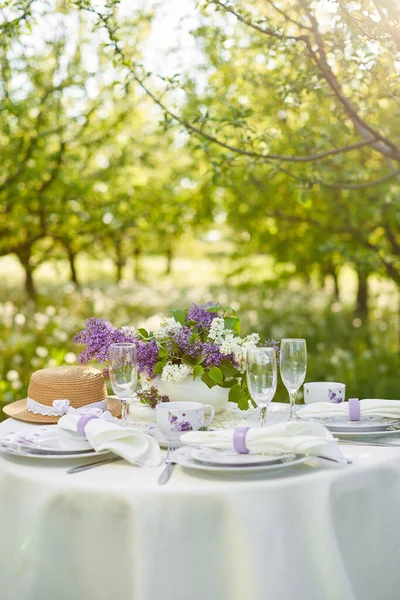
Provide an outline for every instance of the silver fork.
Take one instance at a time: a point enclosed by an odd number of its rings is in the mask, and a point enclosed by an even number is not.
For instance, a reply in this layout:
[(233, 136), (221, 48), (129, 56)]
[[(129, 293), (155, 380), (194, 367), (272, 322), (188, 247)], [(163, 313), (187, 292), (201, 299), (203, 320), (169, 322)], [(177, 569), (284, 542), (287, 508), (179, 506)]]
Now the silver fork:
[(172, 473), (172, 469), (175, 464), (177, 464), (173, 457), (174, 452), (180, 447), (180, 443), (176, 442), (169, 442), (168, 444), (167, 453), (165, 461), (165, 467), (158, 479), (158, 484), (162, 485), (168, 482), (170, 478)]

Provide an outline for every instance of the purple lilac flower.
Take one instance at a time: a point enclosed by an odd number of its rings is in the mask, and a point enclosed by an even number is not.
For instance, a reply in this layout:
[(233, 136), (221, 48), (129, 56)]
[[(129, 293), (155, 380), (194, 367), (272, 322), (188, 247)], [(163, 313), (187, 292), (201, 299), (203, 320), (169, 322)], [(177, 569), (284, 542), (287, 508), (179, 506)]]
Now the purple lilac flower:
[(158, 354), (159, 350), (156, 342), (153, 338), (146, 342), (136, 339), (137, 353), (138, 365), (138, 369), (140, 373), (145, 373), (148, 378), (154, 378), (154, 367), (158, 360)]
[(114, 330), (110, 322), (104, 319), (97, 319), (93, 317), (86, 321), (86, 328), (77, 334), (73, 339), (75, 343), (81, 344), (85, 344), (86, 348), (81, 353), (78, 358), (79, 364), (84, 364), (93, 360), (97, 360), (99, 362), (106, 362), (109, 357), (109, 348), (113, 340), (112, 338)]
[(206, 307), (214, 306), (219, 305), (219, 303), (215, 304), (211, 301), (210, 301), (203, 305), (192, 304), (189, 309), (186, 318), (185, 322), (190, 321), (194, 321), (196, 325), (201, 331), (208, 330), (213, 320), (218, 316), (221, 316), (217, 313), (212, 313), (206, 310)]
[(178, 356), (183, 356), (181, 355), (186, 354), (195, 359), (196, 359), (202, 354), (203, 348), (203, 344), (200, 339), (197, 339), (192, 342), (190, 340), (192, 333), (192, 331), (189, 327), (185, 326), (174, 334), (172, 338), (173, 342), (167, 343), (167, 347), (172, 354), (174, 343), (179, 348)]
[(113, 327), (106, 319), (97, 319), (93, 317), (86, 321), (86, 329), (78, 333), (74, 338), (74, 342), (80, 344), (84, 344), (87, 346), (78, 357), (79, 364), (84, 364), (93, 360), (101, 363), (105, 363), (109, 360), (110, 346), (114, 343), (135, 343), (137, 348), (138, 368), (140, 373), (145, 373), (150, 378), (154, 377), (154, 367), (158, 359), (158, 348), (154, 339), (147, 342), (147, 343), (137, 339), (134, 333), (126, 330), (122, 331)]
[(214, 365), (218, 367), (223, 359), (227, 359), (235, 366), (237, 366), (235, 362), (233, 353), (228, 355), (221, 353), (219, 347), (211, 342), (207, 342), (203, 344), (203, 357), (204, 355), (203, 366), (207, 369), (211, 369)]

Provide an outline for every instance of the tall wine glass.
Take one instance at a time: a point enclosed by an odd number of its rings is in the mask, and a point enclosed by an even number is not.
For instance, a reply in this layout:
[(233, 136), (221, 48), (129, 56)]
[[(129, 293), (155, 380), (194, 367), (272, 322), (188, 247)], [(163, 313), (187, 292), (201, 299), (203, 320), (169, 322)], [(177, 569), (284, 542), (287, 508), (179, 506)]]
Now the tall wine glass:
[(273, 398), (276, 392), (277, 384), (277, 367), (276, 354), (274, 348), (267, 347), (248, 348), (247, 355), (247, 383), (250, 394), (252, 398), (260, 409), (260, 424), (262, 428), (266, 425), (267, 409), (269, 403)]
[(125, 425), (127, 421), (128, 407), (128, 400), (136, 390), (138, 373), (136, 345), (129, 343), (115, 343), (110, 346), (110, 370), (109, 368), (111, 386), (121, 403), (121, 420)]
[(290, 401), (289, 420), (294, 419), (294, 407), (297, 393), (305, 379), (307, 364), (307, 351), (305, 339), (282, 339), (280, 347), (280, 370), (282, 380), (289, 394)]

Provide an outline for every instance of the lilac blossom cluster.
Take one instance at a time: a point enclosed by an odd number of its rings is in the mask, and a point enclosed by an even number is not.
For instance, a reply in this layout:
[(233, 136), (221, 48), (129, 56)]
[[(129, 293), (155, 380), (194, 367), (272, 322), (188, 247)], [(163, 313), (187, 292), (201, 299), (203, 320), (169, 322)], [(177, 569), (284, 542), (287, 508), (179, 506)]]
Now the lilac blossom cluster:
[[(158, 359), (158, 354), (159, 350), (155, 340), (152, 339), (146, 342), (138, 338), (137, 334), (128, 328), (118, 329), (113, 327), (109, 321), (105, 319), (97, 318), (92, 317), (86, 321), (86, 328), (73, 337), (75, 343), (79, 344), (83, 344), (87, 347), (78, 355), (78, 360), (80, 364), (85, 364), (89, 362), (94, 361), (101, 363), (108, 363), (110, 351), (110, 346), (115, 343), (134, 343), (137, 349), (138, 369), (140, 373), (144, 373), (150, 378), (154, 376), (154, 367)], [(103, 372), (105, 376), (109, 373), (107, 368)]]
[(213, 307), (211, 306), (219, 307), (219, 303), (215, 304), (211, 301), (210, 301), (203, 305), (192, 304), (188, 310), (185, 322), (189, 322), (193, 321), (200, 332), (202, 333), (208, 330), (211, 325), (212, 321), (218, 316), (218, 313), (207, 310), (207, 307)]
[[(158, 329), (143, 337), (133, 327), (114, 328), (107, 320), (92, 318), (86, 321), (86, 328), (75, 336), (74, 342), (87, 345), (79, 357), (79, 363), (86, 363), (93, 360), (102, 363), (108, 363), (110, 344), (118, 342), (134, 343), (137, 347), (138, 369), (149, 380), (159, 375), (162, 380), (180, 382), (190, 376), (200, 376), (210, 383), (208, 373), (216, 379), (216, 383), (225, 381), (225, 377), (236, 377), (245, 378), (247, 350), (260, 344), (259, 334), (254, 333), (243, 338), (238, 335), (234, 326), (239, 320), (234, 312), (210, 301), (202, 305), (192, 304), (189, 309), (173, 311), (173, 317), (165, 319)], [(273, 340), (268, 340), (267, 345), (273, 346), (279, 356), (279, 344)]]

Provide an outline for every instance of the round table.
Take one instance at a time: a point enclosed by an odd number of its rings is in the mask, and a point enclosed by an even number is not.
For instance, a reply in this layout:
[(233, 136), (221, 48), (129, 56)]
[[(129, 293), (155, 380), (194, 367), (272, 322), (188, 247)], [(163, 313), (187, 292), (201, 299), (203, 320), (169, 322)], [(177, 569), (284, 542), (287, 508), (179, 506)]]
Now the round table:
[[(6, 600), (399, 600), (400, 589), (400, 447), (343, 446), (345, 454), (353, 460), (353, 465), (342, 467), (326, 463), (316, 466), (303, 465), (266, 475), (217, 477), (176, 467), (169, 483), (161, 487), (156, 483), (161, 469), (133, 467), (122, 461), (72, 475), (65, 474), (68, 467), (91, 461), (87, 459), (61, 461), (0, 457), (0, 598)], [(26, 424), (9, 419), (0, 425), (0, 433), (25, 428)]]

